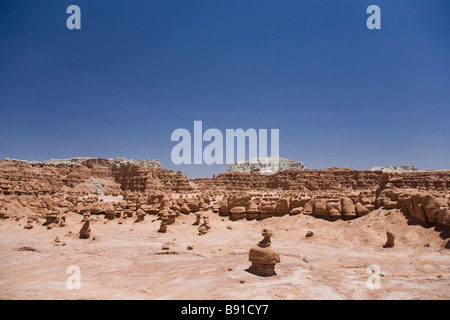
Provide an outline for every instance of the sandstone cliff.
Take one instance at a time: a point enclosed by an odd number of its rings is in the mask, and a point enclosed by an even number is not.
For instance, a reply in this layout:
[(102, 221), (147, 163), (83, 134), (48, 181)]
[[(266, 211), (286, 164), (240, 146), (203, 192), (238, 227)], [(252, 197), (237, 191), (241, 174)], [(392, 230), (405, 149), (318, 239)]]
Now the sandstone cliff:
[(63, 192), (86, 193), (117, 194), (124, 190), (138, 191), (157, 190), (179, 192), (186, 192), (192, 190), (186, 178), (180, 173), (176, 174), (172, 171), (162, 168), (158, 160), (145, 160), (139, 161), (122, 158), (111, 159), (93, 158), (74, 158), (70, 159), (42, 161), (28, 161), (5, 159), (0, 161), (0, 193), (9, 194), (13, 193), (18, 194), (39, 194)]
[[(339, 192), (357, 190), (374, 190), (379, 186), (379, 182), (383, 172), (381, 171), (364, 171), (348, 169), (342, 169), (332, 168), (324, 170), (290, 170), (280, 171), (273, 175), (262, 175), (257, 172), (250, 173), (232, 172), (228, 172), (220, 174), (212, 179), (197, 179), (191, 180), (203, 191), (213, 190), (227, 192), (256, 190), (257, 191), (279, 190), (292, 191), (316, 191)], [(401, 172), (395, 173), (402, 177), (403, 185), (405, 187), (430, 190), (450, 190), (450, 171), (446, 171), (433, 171)]]

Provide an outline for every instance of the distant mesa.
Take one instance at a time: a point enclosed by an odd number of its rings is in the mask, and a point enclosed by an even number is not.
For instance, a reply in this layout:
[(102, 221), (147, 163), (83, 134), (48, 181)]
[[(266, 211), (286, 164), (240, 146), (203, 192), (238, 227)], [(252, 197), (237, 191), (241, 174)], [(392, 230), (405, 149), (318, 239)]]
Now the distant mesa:
[(56, 166), (61, 165), (76, 166), (99, 167), (110, 167), (124, 165), (134, 164), (138, 164), (145, 169), (150, 168), (161, 168), (161, 164), (159, 160), (155, 159), (140, 160), (128, 159), (123, 157), (115, 158), (107, 158), (109, 159), (90, 157), (73, 157), (75, 158), (59, 159), (52, 159), (44, 161), (32, 161), (13, 159), (7, 158), (3, 160), (8, 160), (19, 161), (28, 163), (32, 165), (52, 165)]
[(256, 172), (261, 172), (272, 169), (274, 169), (275, 165), (277, 170), (305, 170), (307, 169), (302, 162), (284, 158), (278, 157), (261, 157), (257, 158), (253, 158), (248, 160), (238, 161), (230, 165), (228, 172), (241, 172), (245, 173)]
[(415, 172), (422, 171), (417, 168), (418, 167), (412, 166), (394, 166), (390, 165), (392, 166), (380, 166), (374, 167), (369, 170), (374, 171), (393, 172)]

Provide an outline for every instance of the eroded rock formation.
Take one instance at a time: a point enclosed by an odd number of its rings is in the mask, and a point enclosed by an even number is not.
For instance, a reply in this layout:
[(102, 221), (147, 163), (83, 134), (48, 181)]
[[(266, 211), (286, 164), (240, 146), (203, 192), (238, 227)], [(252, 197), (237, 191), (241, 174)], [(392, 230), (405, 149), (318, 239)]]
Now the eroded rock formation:
[(413, 219), (425, 224), (450, 226), (449, 196), (450, 184), (450, 171), (410, 171), (406, 172), (384, 171), (363, 171), (347, 169), (307, 170), (282, 170), (273, 175), (262, 175), (257, 172), (227, 172), (211, 179), (195, 179), (195, 190), (182, 173), (165, 170), (156, 160), (136, 161), (123, 158), (111, 159), (76, 158), (64, 160), (52, 160), (45, 162), (32, 162), (7, 159), (0, 161), (0, 219), (18, 218), (22, 214), (44, 220), (43, 225), (48, 228), (65, 227), (65, 215), (72, 213), (83, 215), (85, 221), (91, 219), (91, 215), (103, 215), (106, 220), (134, 218), (144, 224), (146, 215), (158, 215), (161, 220), (161, 232), (165, 232), (168, 225), (173, 224), (179, 214), (199, 213), (197, 224), (202, 235), (209, 230), (200, 221), (200, 217), (211, 211), (232, 220), (259, 220), (278, 216), (305, 214), (328, 220), (353, 219), (364, 216), (377, 209), (399, 209)]
[(52, 194), (60, 192), (79, 194), (94, 194), (117, 195), (123, 190), (138, 191), (140, 192), (158, 190), (169, 192), (186, 192), (194, 190), (184, 176), (162, 168), (157, 160), (146, 160), (138, 161), (121, 158), (112, 159), (90, 158), (74, 158), (61, 160), (52, 160), (40, 162), (4, 159), (0, 161), (0, 192), (4, 194)]
[[(362, 171), (358, 170), (330, 168), (325, 170), (291, 170), (279, 171), (273, 175), (262, 175), (256, 172), (251, 173), (233, 172), (228, 172), (218, 175), (211, 179), (197, 179), (191, 180), (197, 185), (199, 190), (203, 192), (208, 192), (225, 193), (231, 191), (239, 192), (254, 191), (264, 192), (277, 191), (286, 191), (310, 193), (325, 192), (344, 192), (372, 190), (378, 188), (383, 171)], [(433, 171), (401, 172), (395, 173), (401, 176), (403, 183), (403, 187), (422, 189), (430, 191), (443, 191), (450, 190), (450, 171)]]
[(249, 261), (252, 263), (248, 271), (259, 276), (264, 276), (264, 277), (276, 275), (275, 268), (275, 264), (280, 263), (280, 257), (271, 246), (271, 242), (270, 238), (273, 236), (273, 232), (265, 228), (262, 233), (263, 240), (258, 243), (256, 247), (251, 248), (249, 252)]

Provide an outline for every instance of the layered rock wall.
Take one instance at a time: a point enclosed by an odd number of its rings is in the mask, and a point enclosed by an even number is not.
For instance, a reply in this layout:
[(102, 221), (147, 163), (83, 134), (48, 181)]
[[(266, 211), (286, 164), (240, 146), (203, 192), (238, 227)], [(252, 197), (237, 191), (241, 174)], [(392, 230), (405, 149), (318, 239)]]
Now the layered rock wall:
[[(321, 191), (334, 192), (372, 190), (377, 188), (383, 171), (365, 171), (346, 169), (328, 169), (326, 170), (292, 170), (280, 171), (273, 175), (262, 175), (256, 172), (252, 173), (230, 172), (223, 173), (212, 179), (194, 179), (193, 182), (203, 191), (213, 190), (227, 192), (260, 191), (276, 190), (279, 189), (289, 191), (307, 191), (316, 192)], [(421, 172), (403, 172), (394, 174), (402, 177), (404, 187), (431, 190), (450, 190), (450, 171), (425, 171)]]
[(138, 192), (142, 192), (156, 190), (169, 191), (178, 193), (182, 193), (192, 191), (193, 189), (190, 185), (188, 179), (179, 172), (175, 174), (174, 172), (163, 168), (145, 168), (137, 164), (128, 164), (126, 165), (116, 166), (112, 168), (112, 175), (115, 181), (120, 184), (122, 190), (128, 190)]
[(160, 167), (159, 161), (155, 160), (138, 161), (132, 160), (127, 161), (123, 158), (113, 159), (89, 158), (77, 158), (62, 160), (52, 160), (44, 162), (34, 162), (7, 159), (0, 161), (0, 193), (7, 194), (51, 194), (60, 192), (73, 193), (88, 193), (117, 194), (124, 190), (141, 191), (158, 190), (172, 192), (187, 192), (192, 190), (187, 179), (180, 173), (176, 174), (172, 171)]

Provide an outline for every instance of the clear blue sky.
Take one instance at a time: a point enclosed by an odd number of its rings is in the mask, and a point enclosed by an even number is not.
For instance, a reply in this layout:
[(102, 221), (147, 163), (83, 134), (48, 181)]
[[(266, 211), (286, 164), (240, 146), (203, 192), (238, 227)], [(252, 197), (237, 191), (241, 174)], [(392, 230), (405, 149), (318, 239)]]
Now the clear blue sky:
[[(182, 171), (191, 177), (207, 176), (227, 170), (228, 166), (187, 165), (177, 166), (171, 163), (170, 152), (175, 143), (170, 141), (171, 132), (178, 127), (193, 130), (193, 120), (202, 120), (204, 128), (280, 129), (280, 156), (303, 161), (308, 168), (348, 167), (365, 170), (378, 165), (415, 165), (422, 169), (450, 169), (450, 0), (216, 0), (64, 1), (1, 0), (0, 5), (0, 157), (39, 160), (80, 156), (103, 157), (125, 157), (137, 159), (158, 158), (166, 168)], [(381, 7), (382, 14), (382, 30), (366, 29), (366, 8), (373, 3)], [(80, 5), (82, 30), (68, 30), (66, 8), (72, 4)]]

